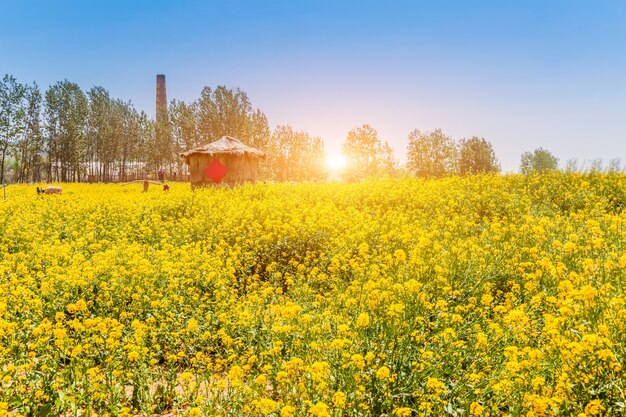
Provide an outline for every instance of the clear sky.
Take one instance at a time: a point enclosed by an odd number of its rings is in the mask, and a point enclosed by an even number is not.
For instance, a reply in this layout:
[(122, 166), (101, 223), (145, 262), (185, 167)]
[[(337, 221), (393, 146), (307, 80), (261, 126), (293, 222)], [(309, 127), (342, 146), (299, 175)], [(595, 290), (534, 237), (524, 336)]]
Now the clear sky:
[(626, 1), (522, 1), (484, 0), (376, 1), (362, 0), (224, 1), (100, 0), (64, 1), (0, 0), (0, 74), (10, 73), (23, 82), (37, 81), (42, 88), (65, 78), (86, 89), (99, 84), (119, 98), (132, 101), (137, 108), (154, 115), (156, 73), (166, 73), (168, 97), (192, 102), (204, 86), (239, 87), (247, 93), (254, 106), (265, 112), (272, 127), (284, 123), (322, 138), (329, 152), (337, 151), (350, 129), (368, 122), (393, 146), (401, 162), (405, 159), (408, 132), (414, 129), (429, 130), (440, 128), (455, 139), (480, 135), (492, 143), (505, 171), (517, 170), (521, 152), (543, 146), (560, 158), (562, 165), (570, 158), (584, 160), (621, 158), (626, 163)]

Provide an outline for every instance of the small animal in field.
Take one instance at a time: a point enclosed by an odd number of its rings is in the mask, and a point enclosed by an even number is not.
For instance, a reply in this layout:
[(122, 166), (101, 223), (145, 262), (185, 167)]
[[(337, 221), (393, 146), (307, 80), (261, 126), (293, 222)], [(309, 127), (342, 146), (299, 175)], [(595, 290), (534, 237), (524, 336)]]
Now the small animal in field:
[(168, 184), (164, 184), (163, 187), (163, 191), (168, 192), (169, 192), (170, 188)]
[(44, 188), (41, 188), (37, 187), (37, 194), (62, 194), (62, 188), (59, 186), (48, 186)]

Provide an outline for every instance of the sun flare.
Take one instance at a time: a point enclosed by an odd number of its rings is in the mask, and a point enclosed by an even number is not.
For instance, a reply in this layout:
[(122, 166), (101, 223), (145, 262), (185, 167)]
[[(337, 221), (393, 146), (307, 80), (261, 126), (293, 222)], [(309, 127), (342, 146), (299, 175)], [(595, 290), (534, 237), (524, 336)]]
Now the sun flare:
[(340, 153), (334, 153), (332, 154), (328, 154), (326, 158), (326, 164), (330, 171), (340, 171), (346, 167), (347, 163), (346, 159), (344, 155)]

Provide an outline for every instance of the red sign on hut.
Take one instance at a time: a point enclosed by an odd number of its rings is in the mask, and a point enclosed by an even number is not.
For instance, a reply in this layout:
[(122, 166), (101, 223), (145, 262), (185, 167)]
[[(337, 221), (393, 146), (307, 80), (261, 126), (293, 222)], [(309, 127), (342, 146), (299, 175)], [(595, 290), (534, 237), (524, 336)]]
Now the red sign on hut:
[(205, 170), (206, 177), (210, 179), (215, 183), (219, 183), (228, 172), (228, 168), (218, 160), (214, 159), (207, 167)]

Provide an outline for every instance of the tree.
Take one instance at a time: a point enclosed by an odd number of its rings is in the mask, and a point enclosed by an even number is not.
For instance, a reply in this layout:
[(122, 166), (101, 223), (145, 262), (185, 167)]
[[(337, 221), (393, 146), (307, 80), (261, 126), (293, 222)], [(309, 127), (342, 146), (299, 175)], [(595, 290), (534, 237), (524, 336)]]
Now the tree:
[(460, 141), (459, 158), (459, 171), (461, 175), (495, 172), (499, 171), (500, 167), (493, 148), (491, 144), (483, 138), (473, 137), (469, 139), (464, 139)]
[(393, 175), (396, 164), (393, 155), (393, 150), (388, 143), (379, 140), (377, 131), (367, 124), (361, 126), (350, 131), (342, 147), (343, 152), (347, 160), (347, 166), (343, 174), (346, 180), (351, 181), (357, 181), (372, 177), (386, 175)]
[(48, 179), (62, 181), (80, 181), (83, 175), (82, 168), (83, 162), (86, 158), (87, 149), (86, 130), (87, 125), (88, 105), (86, 96), (77, 84), (64, 80), (53, 85), (46, 92), (45, 96), (48, 163)]
[(239, 139), (249, 145), (266, 151), (271, 131), (266, 117), (259, 109), (254, 109), (246, 93), (237, 88), (236, 90), (229, 89), (224, 86), (219, 86), (214, 90), (206, 86), (202, 91), (197, 103), (199, 133), (203, 143), (207, 143), (217, 140), (223, 136), (231, 136)]
[(409, 134), (408, 141), (408, 157), (407, 166), (412, 173), (419, 177), (442, 177), (454, 173), (457, 167), (458, 151), (456, 143), (439, 129), (432, 132), (422, 132), (416, 129)]
[(25, 96), (24, 127), (22, 134), (14, 149), (14, 154), (16, 178), (16, 182), (27, 182), (29, 181), (38, 182), (42, 180), (43, 158), (44, 144), (41, 123), (41, 116), (42, 96), (37, 84), (33, 82), (33, 86), (26, 86)]
[(399, 168), (397, 159), (395, 158), (393, 148), (386, 141), (381, 144), (380, 148), (379, 161), (379, 167), (384, 175), (396, 177), (399, 172)]
[(131, 107), (128, 117), (128, 132), (127, 136), (129, 145), (127, 149), (127, 162), (126, 173), (136, 174), (141, 172), (145, 167), (142, 157), (143, 155), (143, 149), (142, 145), (145, 141), (144, 136), (144, 121), (145, 113), (139, 112), (133, 107)]
[(0, 184), (5, 182), (5, 166), (6, 158), (22, 133), (25, 127), (24, 124), (25, 112), (24, 99), (27, 89), (12, 76), (6, 74), (0, 83)]
[(581, 172), (582, 168), (583, 167), (579, 167), (578, 160), (574, 158), (571, 159), (569, 159), (566, 163), (565, 172), (571, 173), (580, 172)]
[(120, 121), (119, 137), (118, 142), (117, 170), (118, 174), (121, 178), (125, 178), (129, 171), (136, 171), (138, 159), (137, 158), (138, 152), (142, 152), (139, 146), (141, 139), (140, 117), (139, 114), (130, 102), (124, 102), (116, 99), (115, 104), (116, 114)]
[(558, 158), (548, 151), (540, 147), (532, 152), (524, 152), (521, 156), (520, 170), (522, 174), (539, 173), (558, 169)]
[(110, 96), (108, 91), (102, 87), (93, 87), (87, 93), (89, 104), (87, 131), (87, 155), (88, 173), (97, 181), (106, 181), (111, 174), (112, 165), (116, 157), (114, 149), (114, 133), (115, 125), (113, 121), (113, 101)]
[(138, 149), (142, 141), (140, 123), (140, 116), (131, 103), (111, 98), (108, 91), (101, 87), (94, 87), (87, 92), (89, 100), (88, 125), (87, 132), (87, 153), (85, 162), (88, 166), (89, 175), (96, 181), (110, 181), (113, 175), (118, 175), (121, 181), (130, 173), (137, 173), (138, 169), (143, 171), (145, 165), (142, 161), (146, 159), (146, 149)]
[(269, 178), (281, 181), (294, 181), (319, 180), (326, 177), (324, 161), (325, 156), (323, 143), (319, 137), (312, 137), (308, 133), (294, 131), (291, 126), (278, 126), (271, 136), (268, 148), (265, 175)]
[(172, 127), (169, 117), (169, 113), (166, 108), (158, 113), (154, 124), (155, 132), (152, 143), (148, 147), (146, 150), (148, 154), (148, 169), (155, 173), (166, 166), (170, 166), (176, 162), (174, 153), (175, 151), (173, 142)]
[(152, 119), (142, 110), (137, 117), (136, 134), (137, 136), (134, 151), (131, 155), (132, 160), (139, 162), (137, 165), (141, 166), (144, 173), (148, 173), (150, 169), (151, 152), (148, 151), (153, 143), (155, 142), (156, 130), (156, 122)]
[[(176, 155), (201, 145), (201, 141), (198, 126), (198, 107), (197, 103), (187, 104), (182, 101), (172, 100), (169, 106), (169, 112), (172, 129), (172, 135), (174, 151)], [(177, 171), (181, 173), (182, 167), (182, 160), (177, 157)]]
[(609, 164), (606, 171), (609, 173), (620, 173), (624, 172), (624, 168), (622, 166), (621, 159), (617, 158), (614, 158), (609, 161)]

